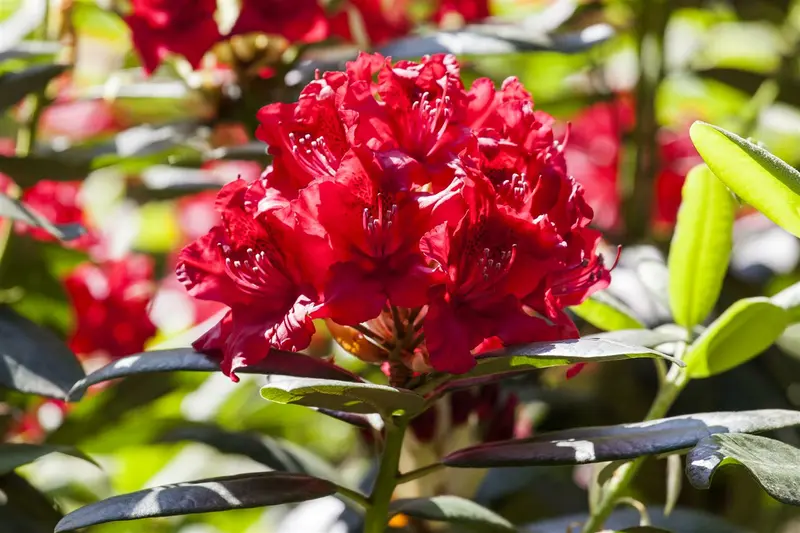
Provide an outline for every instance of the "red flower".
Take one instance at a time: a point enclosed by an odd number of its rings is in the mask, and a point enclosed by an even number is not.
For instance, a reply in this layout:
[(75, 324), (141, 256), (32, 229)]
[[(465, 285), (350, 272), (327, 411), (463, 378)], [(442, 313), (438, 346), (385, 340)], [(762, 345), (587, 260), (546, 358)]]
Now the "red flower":
[(247, 196), (261, 193), (258, 183), (249, 186), (241, 179), (223, 186), (216, 201), (223, 222), (182, 251), (177, 269), (179, 278), (192, 296), (225, 304), (231, 309), (220, 322), (194, 343), (195, 349), (221, 353), (223, 371), (234, 379), (236, 368), (257, 362), (265, 357), (271, 347), (298, 350), (308, 347), (314, 328), (310, 315), (317, 305), (317, 294), (303, 265), (299, 261), (301, 248), (314, 246), (315, 237), (298, 234), (293, 227), (284, 223), (288, 218), (271, 211), (257, 213)]
[(696, 150), (689, 136), (687, 127), (679, 132), (666, 129), (660, 130), (658, 138), (660, 150), (661, 172), (656, 176), (655, 190), (654, 221), (657, 225), (670, 227), (675, 224), (682, 196), (682, 188), (687, 174), (695, 166), (703, 162)]
[(145, 342), (157, 332), (148, 315), (148, 311), (154, 292), (152, 259), (143, 255), (132, 255), (121, 259), (98, 264), (86, 263), (81, 265), (66, 278), (64, 283), (75, 314), (76, 326), (68, 342), (74, 352), (87, 356), (97, 354), (115, 358), (143, 351)]
[(230, 33), (232, 35), (258, 32), (281, 35), (290, 41), (315, 42), (324, 40), (329, 34), (328, 24), (324, 11), (316, 0), (244, 0), (241, 11)]
[[(82, 224), (86, 229), (90, 228), (83, 207), (80, 196), (81, 181), (62, 182), (46, 180), (41, 180), (31, 187), (23, 191), (22, 201), (53, 224)], [(65, 244), (70, 247), (81, 250), (88, 251), (99, 244), (99, 239), (95, 233), (90, 230), (84, 235)], [(37, 239), (44, 241), (55, 241), (54, 237), (41, 228), (30, 226), (23, 222), (17, 222), (14, 227), (18, 233), (28, 234)]]
[(80, 142), (104, 135), (108, 135), (121, 129), (119, 122), (113, 113), (112, 105), (105, 100), (100, 99), (92, 100), (71, 100), (65, 99), (45, 108), (42, 114), (40, 125), (40, 131), (41, 137), (46, 139), (65, 138), (73, 142)]
[(371, 45), (376, 46), (407, 35), (412, 29), (411, 22), (408, 17), (408, 2), (404, 0), (392, 2), (386, 2), (382, 0), (349, 0), (340, 7), (340, 11), (331, 19), (331, 34), (338, 36), (350, 42), (357, 42), (353, 32), (353, 17), (359, 17), (358, 22), (368, 38)]
[(133, 11), (125, 20), (132, 32), (133, 44), (141, 58), (146, 73), (150, 74), (156, 69), (169, 52), (184, 56), (194, 68), (198, 67), (204, 55), (221, 37), (216, 23), (213, 17), (216, 9), (216, 0), (133, 0)]
[(490, 16), (488, 0), (442, 0), (438, 8), (433, 17), (438, 24), (447, 23), (447, 19), (451, 17), (458, 17), (459, 22), (466, 23), (480, 21)]

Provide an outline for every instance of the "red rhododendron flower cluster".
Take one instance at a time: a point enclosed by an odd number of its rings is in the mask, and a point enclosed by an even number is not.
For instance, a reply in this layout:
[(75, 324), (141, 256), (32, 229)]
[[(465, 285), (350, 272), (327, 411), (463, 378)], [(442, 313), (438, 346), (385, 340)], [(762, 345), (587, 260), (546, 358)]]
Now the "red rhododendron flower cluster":
[(74, 310), (76, 323), (69, 340), (70, 347), (75, 353), (86, 356), (99, 355), (114, 358), (143, 351), (145, 342), (157, 332), (147, 313), (155, 290), (153, 280), (153, 261), (146, 255), (129, 255), (122, 259), (107, 261), (100, 264), (85, 263), (76, 268), (63, 282)]
[(426, 56), (421, 62), (401, 61), (394, 64), (380, 55), (362, 55), (342, 72), (328, 72), (305, 87), (296, 103), (275, 103), (260, 109), (257, 137), (267, 143), (275, 161), (262, 178), (251, 184), (239, 179), (223, 187), (216, 202), (223, 222), (183, 250), (177, 274), (193, 296), (224, 303), (231, 309), (225, 318), (194, 344), (197, 350), (221, 353), (226, 374), (263, 359), (271, 348), (301, 350), (309, 345), (316, 318), (325, 318), (341, 326), (370, 327), (383, 341), (403, 343), (402, 361), (415, 371), (465, 372), (475, 365), (474, 354), (488, 346), (576, 337), (577, 330), (564, 310), (608, 284), (609, 272), (595, 249), (601, 234), (588, 227), (593, 215), (577, 182), (568, 174), (562, 144), (553, 136), (553, 117), (534, 109), (531, 97), (514, 77), (497, 89), (489, 79), (478, 79), (468, 91), (461, 82), (458, 61), (451, 55)]

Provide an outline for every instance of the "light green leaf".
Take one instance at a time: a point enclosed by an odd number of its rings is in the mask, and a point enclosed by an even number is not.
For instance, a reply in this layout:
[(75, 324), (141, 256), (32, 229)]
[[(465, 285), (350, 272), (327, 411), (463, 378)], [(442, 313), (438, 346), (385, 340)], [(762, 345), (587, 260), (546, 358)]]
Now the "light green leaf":
[(97, 465), (97, 463), (82, 452), (72, 447), (68, 446), (41, 445), (25, 443), (0, 443), (0, 475), (4, 475), (14, 470), (19, 467), (32, 462), (46, 455), (57, 452), (75, 457)]
[(424, 405), (424, 397), (414, 392), (382, 385), (311, 378), (298, 378), (287, 376), (269, 376), (267, 384), (261, 390), (262, 397), (273, 402), (285, 404), (294, 404), (364, 414), (377, 412), (388, 416), (401, 410), (406, 414), (415, 414), (421, 411)]
[(767, 349), (783, 332), (789, 323), (789, 313), (771, 302), (767, 297), (757, 297), (739, 300), (730, 307), (705, 330), (690, 348), (684, 359), (687, 364), (687, 375), (696, 379), (709, 377), (741, 365)]
[(622, 302), (604, 291), (595, 294), (581, 304), (570, 309), (582, 319), (596, 327), (605, 331), (612, 331), (628, 329), (640, 329), (644, 327), (640, 320), (635, 317), (635, 313)]
[(726, 186), (714, 176), (704, 164), (690, 170), (683, 187), (682, 199), (669, 256), (669, 297), (671, 309), (676, 322), (689, 329), (705, 320), (717, 301), (728, 265), (732, 244), (732, 234), (735, 206), (733, 199)]
[(789, 165), (766, 150), (724, 129), (701, 122), (695, 122), (690, 131), (691, 138), (700, 154), (717, 177), (742, 199), (757, 209), (774, 222), (796, 236), (800, 236), (800, 173)]
[(791, 323), (800, 322), (800, 283), (795, 283), (771, 297), (771, 302), (776, 305), (786, 310), (790, 316)]
[(402, 499), (393, 501), (390, 507), (390, 514), (402, 514), (427, 520), (460, 524), (467, 527), (472, 526), (482, 532), (513, 533), (517, 531), (512, 524), (492, 511), (472, 501), (457, 496), (445, 495), (428, 498)]
[(686, 474), (693, 486), (700, 489), (709, 489), (714, 475), (719, 468), (730, 465), (737, 465), (745, 467), (766, 492), (778, 501), (791, 505), (800, 505), (800, 450), (787, 444), (768, 438), (746, 434), (731, 433), (712, 435), (700, 441), (696, 447), (690, 451), (687, 457)]
[(664, 510), (664, 515), (669, 516), (674, 509), (680, 495), (682, 489), (683, 473), (681, 456), (677, 454), (667, 456), (666, 463), (667, 470), (666, 481), (666, 498)]

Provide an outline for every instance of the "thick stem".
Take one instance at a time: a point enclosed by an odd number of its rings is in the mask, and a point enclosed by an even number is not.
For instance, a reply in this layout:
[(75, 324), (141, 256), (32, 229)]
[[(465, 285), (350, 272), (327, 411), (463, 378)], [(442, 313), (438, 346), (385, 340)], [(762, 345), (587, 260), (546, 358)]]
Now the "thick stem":
[[(617, 504), (625, 491), (638, 472), (647, 457), (640, 457), (621, 466), (603, 488), (603, 495), (599, 503), (583, 527), (582, 533), (594, 533), (600, 530), (602, 526)], [(685, 387), (689, 380), (684, 370), (673, 364), (664, 383), (645, 417), (645, 421), (654, 420), (665, 416), (679, 394)]]
[(389, 507), (398, 479), (398, 468), (407, 421), (403, 420), (387, 421), (386, 428), (385, 444), (376, 481), (370, 499), (370, 506), (365, 514), (364, 533), (384, 533), (389, 519)]

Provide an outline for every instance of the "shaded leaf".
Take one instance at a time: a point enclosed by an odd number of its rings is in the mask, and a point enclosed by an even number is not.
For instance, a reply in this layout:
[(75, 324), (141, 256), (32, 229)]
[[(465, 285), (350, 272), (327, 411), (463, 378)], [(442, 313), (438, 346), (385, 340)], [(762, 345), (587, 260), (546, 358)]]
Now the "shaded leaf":
[(683, 186), (681, 203), (668, 259), (669, 271), (669, 298), (671, 310), (677, 324), (690, 328), (703, 322), (712, 310), (719, 296), (731, 253), (735, 206), (733, 198), (724, 184), (717, 179), (705, 165), (698, 165), (690, 171)]
[(61, 399), (65, 398), (73, 384), (84, 377), (82, 367), (72, 352), (56, 335), (19, 315), (6, 306), (0, 306), (0, 368), (0, 386), (33, 394)]
[(759, 354), (776, 341), (789, 324), (789, 314), (783, 309), (771, 303), (768, 298), (756, 297), (737, 301), (710, 325), (691, 346), (684, 359), (687, 364), (687, 375), (692, 378), (705, 378), (729, 370), (746, 362)]
[(246, 160), (267, 163), (272, 159), (267, 150), (267, 145), (262, 142), (251, 142), (243, 145), (219, 147), (209, 151), (205, 154), (207, 159), (216, 160)]
[(645, 329), (631, 329), (619, 330), (595, 334), (592, 338), (608, 339), (628, 345), (635, 346), (640, 346), (648, 348), (654, 348), (660, 345), (685, 340), (686, 334), (684, 328), (668, 328), (663, 326), (653, 330)]
[(623, 303), (606, 292), (602, 291), (593, 295), (581, 304), (570, 308), (574, 313), (587, 322), (600, 329), (607, 331), (644, 328), (642, 322), (636, 317), (634, 312)]
[(478, 526), (481, 531), (507, 533), (514, 533), (516, 530), (512, 524), (492, 511), (472, 501), (457, 496), (447, 495), (441, 495), (428, 498), (400, 499), (392, 502), (390, 506), (390, 514), (403, 514), (417, 518), (433, 521), (445, 522), (459, 524), (466, 526)]
[(157, 442), (172, 442), (191, 441), (203, 443), (214, 448), (223, 453), (244, 455), (274, 470), (288, 472), (306, 474), (325, 479), (334, 480), (339, 477), (338, 473), (328, 462), (309, 451), (291, 442), (263, 436), (253, 432), (232, 432), (213, 425), (203, 425), (199, 424), (180, 427), (170, 430), (159, 438)]
[(64, 157), (34, 155), (23, 157), (8, 156), (0, 155), (0, 172), (6, 174), (12, 178), (17, 185), (24, 188), (31, 186), (41, 180), (64, 181), (83, 180), (91, 171), (89, 163)]
[(614, 461), (687, 449), (709, 435), (720, 433), (753, 433), (800, 425), (800, 411), (778, 410), (756, 410), (752, 411), (706, 413), (680, 416), (640, 423), (580, 428), (541, 434), (533, 438), (502, 441), (470, 447), (451, 453), (442, 460), (445, 465), (453, 467), (485, 467), (592, 463)]
[(422, 396), (412, 391), (368, 383), (345, 382), (312, 378), (299, 378), (284, 376), (269, 376), (267, 384), (261, 390), (262, 397), (273, 402), (285, 404), (295, 404), (363, 414), (370, 413), (378, 413), (387, 416), (402, 410), (407, 414), (414, 414), (421, 411), (425, 401)]
[(42, 457), (51, 453), (60, 453), (72, 456), (86, 461), (98, 466), (96, 462), (79, 450), (69, 446), (60, 446), (31, 444), (25, 443), (0, 443), (0, 475), (6, 474), (14, 470), (19, 467), (32, 462)]
[(30, 225), (43, 229), (56, 238), (62, 241), (67, 241), (77, 239), (86, 233), (84, 228), (79, 224), (53, 224), (40, 214), (17, 199), (1, 194), (0, 195), (0, 217), (5, 217), (24, 222)]
[(371, 414), (360, 414), (333, 410), (322, 408), (318, 408), (317, 411), (328, 416), (363, 429), (380, 431), (383, 427), (383, 420), (379, 415)]
[(774, 222), (796, 236), (800, 236), (800, 173), (789, 165), (759, 146), (719, 127), (701, 122), (695, 122), (690, 129), (691, 138), (699, 153), (717, 177), (742, 199), (760, 211)]
[[(87, 389), (94, 384), (134, 375), (161, 372), (184, 371), (214, 372), (219, 371), (219, 360), (188, 348), (174, 348), (176, 349), (158, 350), (131, 355), (117, 360), (90, 374), (84, 379), (76, 383), (69, 393), (69, 401), (79, 400)], [(314, 376), (320, 378), (349, 381), (360, 381), (358, 377), (343, 369), (319, 359), (299, 353), (276, 350), (271, 350), (270, 354), (258, 364), (237, 369), (237, 372), (245, 374), (279, 374), (303, 376)]]
[(701, 441), (687, 456), (686, 474), (693, 486), (700, 489), (709, 489), (714, 475), (719, 468), (730, 465), (737, 465), (745, 467), (762, 488), (776, 500), (791, 505), (800, 505), (800, 449), (772, 439), (752, 435), (734, 434), (713, 435)]
[(0, 476), (0, 492), (4, 497), (0, 498), (0, 530), (4, 533), (52, 533), (62, 516), (54, 507), (50, 499), (19, 475), (10, 473)]
[(267, 472), (237, 475), (162, 486), (113, 497), (83, 507), (65, 516), (54, 529), (56, 533), (70, 531), (97, 524), (138, 519), (252, 508), (305, 501), (333, 494), (336, 489), (332, 483), (304, 475), (278, 472)]
[(22, 71), (0, 74), (0, 113), (17, 103), (28, 94), (45, 89), (49, 82), (68, 68), (66, 65), (50, 64), (45, 65), (38, 65), (32, 66)]

